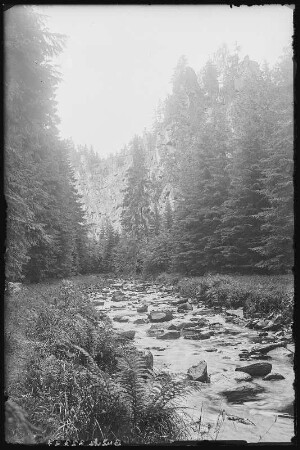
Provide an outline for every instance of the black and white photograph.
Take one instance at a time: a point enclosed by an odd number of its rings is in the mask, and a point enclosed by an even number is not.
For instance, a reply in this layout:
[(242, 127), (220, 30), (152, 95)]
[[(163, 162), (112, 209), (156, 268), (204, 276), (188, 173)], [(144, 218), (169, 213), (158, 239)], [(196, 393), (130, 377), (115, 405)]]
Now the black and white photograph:
[(6, 215), (4, 316), (4, 372), (5, 442), (9, 444), (86, 445), (93, 446), (200, 445), (204, 443), (295, 444), (294, 242), (294, 76), (296, 67), (293, 45), (295, 6), (282, 4), (246, 5), (159, 5), (17, 4), (3, 7), (4, 39), (4, 192)]

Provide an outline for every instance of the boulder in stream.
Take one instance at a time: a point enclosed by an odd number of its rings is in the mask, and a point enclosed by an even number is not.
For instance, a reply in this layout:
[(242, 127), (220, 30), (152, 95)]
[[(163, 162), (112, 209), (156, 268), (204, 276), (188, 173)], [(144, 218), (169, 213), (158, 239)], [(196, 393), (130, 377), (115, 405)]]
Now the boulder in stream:
[(204, 382), (209, 382), (209, 379), (207, 371), (207, 365), (206, 361), (201, 361), (196, 365), (195, 365), (188, 369), (187, 374), (188, 378), (195, 381)]
[(181, 330), (183, 336), (193, 334), (199, 334), (202, 330), (202, 329), (196, 326), (197, 327), (183, 327)]
[(281, 380), (286, 378), (281, 374), (276, 372), (272, 372), (274, 373), (270, 373), (264, 377), (263, 376), (263, 380), (267, 381), (276, 380)]
[(147, 305), (143, 305), (139, 307), (137, 307), (137, 312), (142, 313), (146, 312), (148, 311), (148, 307)]
[(170, 339), (178, 339), (180, 336), (180, 332), (175, 330), (168, 330), (162, 334), (158, 334), (156, 337), (157, 339), (161, 339), (165, 340)]
[(252, 383), (245, 383), (244, 385), (238, 386), (234, 388), (228, 388), (220, 393), (226, 398), (229, 403), (241, 404), (245, 402), (255, 400), (258, 394), (264, 392), (265, 390), (264, 388), (256, 384)]
[(121, 292), (115, 292), (112, 296), (111, 300), (115, 302), (120, 302), (126, 300), (126, 295)]
[(149, 315), (149, 318), (150, 322), (162, 322), (169, 321), (173, 319), (173, 315), (171, 311), (167, 311), (167, 310), (165, 311), (151, 311)]
[(152, 325), (147, 331), (147, 335), (153, 337), (163, 334), (165, 331), (163, 327), (159, 327), (155, 326)]
[(251, 381), (252, 379), (251, 375), (247, 374), (249, 373), (239, 372), (241, 373), (234, 373), (233, 375), (233, 379), (238, 382), (247, 381)]
[(149, 323), (149, 319), (146, 317), (142, 317), (138, 318), (132, 323), (137, 324), (145, 324)]
[(197, 334), (190, 334), (182, 336), (184, 337), (184, 339), (191, 340), (200, 340), (202, 339), (199, 333)]
[(117, 315), (119, 316), (115, 316), (113, 319), (114, 321), (119, 322), (127, 322), (131, 319), (130, 318), (129, 316), (121, 315)]
[(182, 330), (184, 339), (196, 340), (200, 340), (209, 339), (213, 334), (210, 330), (206, 331), (200, 331), (195, 329), (191, 329), (189, 330)]
[(185, 327), (184, 326), (188, 324), (188, 322), (183, 322), (179, 320), (175, 321), (171, 323), (166, 326), (166, 329), (171, 330), (180, 330)]
[(272, 363), (262, 362), (260, 363), (256, 363), (252, 364), (242, 367), (238, 367), (234, 370), (244, 372), (252, 376), (253, 377), (263, 377), (270, 373), (272, 369)]
[(195, 320), (196, 319), (197, 322), (197, 326), (202, 327), (207, 326), (209, 325), (209, 321), (208, 320), (204, 318), (191, 318), (191, 320)]

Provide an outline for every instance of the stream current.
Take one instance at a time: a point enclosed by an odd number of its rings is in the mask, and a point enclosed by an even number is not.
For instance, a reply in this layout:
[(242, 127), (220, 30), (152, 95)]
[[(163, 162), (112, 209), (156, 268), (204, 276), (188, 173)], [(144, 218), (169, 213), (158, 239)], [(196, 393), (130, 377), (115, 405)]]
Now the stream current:
[[(247, 328), (241, 319), (239, 323), (234, 323), (224, 310), (219, 313), (203, 304), (193, 305), (193, 310), (178, 312), (178, 306), (173, 303), (181, 299), (180, 295), (172, 293), (170, 288), (152, 283), (132, 282), (121, 280), (107, 280), (107, 287), (100, 292), (92, 292), (89, 297), (95, 304), (96, 309), (105, 312), (113, 321), (114, 329), (124, 331), (135, 330), (134, 343), (139, 350), (150, 350), (153, 355), (154, 369), (169, 372), (176, 379), (187, 379), (187, 369), (201, 361), (206, 360), (210, 383), (191, 381), (201, 387), (185, 397), (181, 405), (183, 411), (188, 415), (190, 440), (243, 440), (249, 442), (289, 442), (294, 435), (293, 404), (295, 395), (293, 386), (294, 380), (293, 358), (294, 344), (287, 344), (286, 348), (281, 347), (271, 350), (263, 359), (241, 360), (239, 356), (243, 351), (248, 350), (256, 344), (277, 342), (273, 332), (269, 332), (267, 337), (259, 335), (259, 331)], [(172, 311), (174, 320), (159, 324), (165, 331), (172, 322), (196, 320), (195, 318), (205, 318), (208, 322), (208, 329), (213, 330), (213, 334), (210, 338), (199, 340), (185, 339), (182, 335), (176, 339), (158, 339), (147, 334), (152, 323), (133, 323), (139, 318), (147, 321), (150, 311)], [(264, 381), (260, 376), (246, 382), (239, 382), (234, 379), (236, 368), (259, 362), (267, 362), (272, 363), (272, 372), (280, 373), (285, 379)], [(245, 395), (229, 395), (228, 392), (240, 391), (242, 386), (246, 386)], [(143, 305), (149, 306), (147, 312), (139, 313), (136, 309)], [(114, 301), (116, 294), (120, 296), (118, 301)], [(124, 321), (118, 321), (123, 315)]]

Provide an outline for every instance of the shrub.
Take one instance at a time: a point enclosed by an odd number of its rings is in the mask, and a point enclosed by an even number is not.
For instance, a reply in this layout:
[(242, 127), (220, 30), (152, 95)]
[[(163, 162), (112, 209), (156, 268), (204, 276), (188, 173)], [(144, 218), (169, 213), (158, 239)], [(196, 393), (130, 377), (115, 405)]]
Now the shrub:
[(167, 273), (163, 272), (155, 278), (156, 282), (162, 284), (177, 287), (178, 284), (181, 278), (181, 275), (176, 274), (172, 273)]

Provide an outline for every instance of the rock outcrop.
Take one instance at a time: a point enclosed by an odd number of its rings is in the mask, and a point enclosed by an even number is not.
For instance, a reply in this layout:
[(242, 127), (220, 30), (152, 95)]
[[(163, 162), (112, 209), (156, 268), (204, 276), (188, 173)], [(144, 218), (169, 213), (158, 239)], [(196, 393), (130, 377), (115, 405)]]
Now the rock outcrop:
[[(98, 240), (102, 230), (108, 219), (115, 230), (121, 231), (121, 215), (123, 206), (124, 191), (127, 185), (127, 172), (132, 164), (132, 154), (129, 146), (117, 153), (106, 158), (97, 158), (91, 162), (87, 153), (83, 151), (78, 152), (72, 156), (72, 162), (76, 183), (76, 187), (82, 198), (86, 218), (89, 225), (90, 234), (94, 239)], [(165, 211), (168, 202), (173, 210), (176, 194), (168, 172), (165, 168), (165, 160), (168, 155), (175, 151), (168, 129), (162, 129), (154, 134), (145, 132), (142, 138), (145, 155), (145, 161), (149, 178), (158, 186), (155, 193), (155, 202), (158, 207), (158, 212), (162, 215)], [(154, 210), (154, 198), (151, 198), (151, 209)]]

